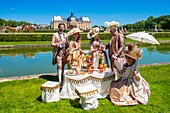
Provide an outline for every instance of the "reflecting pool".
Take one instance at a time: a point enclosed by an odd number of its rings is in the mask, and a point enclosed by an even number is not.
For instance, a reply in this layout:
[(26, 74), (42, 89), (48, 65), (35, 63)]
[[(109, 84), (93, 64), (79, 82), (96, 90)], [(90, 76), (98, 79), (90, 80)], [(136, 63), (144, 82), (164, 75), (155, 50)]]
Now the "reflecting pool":
[[(52, 48), (50, 47), (41, 47), (35, 48), (27, 48), (7, 49), (1, 49), (0, 52), (0, 78), (6, 77), (21, 76), (37, 74), (50, 73), (55, 73), (56, 71), (56, 66), (55, 66), (51, 64), (52, 60)], [(150, 45), (146, 46), (142, 48), (142, 53), (143, 57), (138, 62), (138, 64), (150, 64), (155, 63), (170, 62), (170, 44), (162, 44), (158, 46)]]

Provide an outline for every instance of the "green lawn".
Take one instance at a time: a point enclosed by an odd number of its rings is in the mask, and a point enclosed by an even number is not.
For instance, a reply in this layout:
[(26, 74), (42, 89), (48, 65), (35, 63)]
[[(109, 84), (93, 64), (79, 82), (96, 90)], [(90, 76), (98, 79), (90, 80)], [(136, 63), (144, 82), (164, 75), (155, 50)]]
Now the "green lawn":
[(107, 113), (139, 113), (139, 112), (146, 113), (168, 113), (170, 110), (170, 78), (170, 64), (168, 65), (155, 66), (147, 67), (140, 67), (140, 70), (141, 74), (149, 84), (150, 85), (151, 93), (148, 104), (144, 106), (145, 105), (141, 105), (122, 107), (114, 106), (110, 101), (108, 98), (102, 99), (99, 100), (99, 105), (97, 109), (95, 110), (87, 111), (83, 110), (78, 102), (78, 98), (77, 100), (72, 100), (68, 99), (64, 100), (60, 99), (60, 101), (52, 103), (45, 103), (41, 102), (41, 93), (40, 86), (47, 80), (43, 79), (38, 79), (20, 80), (5, 82), (1, 82), (0, 85), (0, 113), (54, 113), (69, 113), (74, 112), (78, 113), (83, 112)]
[(50, 41), (32, 41), (28, 42), (0, 42), (0, 45), (19, 45), (32, 44), (50, 44), (52, 42)]
[[(49, 44), (52, 42), (50, 41), (32, 41), (28, 42), (0, 42), (0, 45), (20, 45), (29, 44), (27, 45), (32, 44)], [(170, 40), (170, 38), (158, 38), (157, 40), (159, 41), (164, 40)], [(89, 43), (91, 41), (89, 40), (83, 40), (82, 43), (85, 44)], [(125, 42), (135, 42), (133, 40), (129, 39), (125, 39)], [(110, 40), (102, 40), (102, 42), (107, 42)]]

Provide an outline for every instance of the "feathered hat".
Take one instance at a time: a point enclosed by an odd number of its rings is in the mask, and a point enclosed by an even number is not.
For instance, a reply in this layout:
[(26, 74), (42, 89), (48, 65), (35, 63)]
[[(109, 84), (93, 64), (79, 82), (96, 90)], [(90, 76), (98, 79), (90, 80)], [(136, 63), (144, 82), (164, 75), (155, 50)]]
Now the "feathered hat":
[(142, 55), (140, 51), (136, 46), (136, 43), (134, 43), (128, 46), (128, 50), (124, 50), (125, 57), (126, 56), (127, 56), (131, 58), (136, 60), (142, 58)]
[(99, 31), (99, 27), (94, 27), (96, 28), (93, 28), (88, 32), (87, 37), (89, 39), (93, 38), (98, 34), (100, 30)]
[(103, 23), (107, 26), (107, 30), (113, 29), (117, 29), (118, 25), (119, 27), (119, 22), (113, 21), (110, 22), (106, 21)]
[(76, 33), (82, 32), (84, 31), (82, 31), (78, 28), (74, 28), (70, 30), (67, 34), (68, 37)]

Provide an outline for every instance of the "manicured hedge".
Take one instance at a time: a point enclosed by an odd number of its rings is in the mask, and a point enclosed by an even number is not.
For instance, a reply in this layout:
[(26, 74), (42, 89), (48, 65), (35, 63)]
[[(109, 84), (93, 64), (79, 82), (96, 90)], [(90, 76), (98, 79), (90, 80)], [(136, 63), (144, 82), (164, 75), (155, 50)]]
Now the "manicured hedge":
[(149, 33), (152, 35), (156, 38), (170, 38), (170, 32), (166, 33)]
[[(27, 41), (51, 41), (52, 35), (53, 34), (44, 34), (38, 33), (40, 34), (0, 34), (0, 42), (12, 42)], [(101, 40), (108, 39), (109, 39), (110, 35), (111, 34), (99, 34)], [(87, 34), (82, 34), (80, 35), (82, 40), (87, 40)], [(70, 39), (73, 37), (68, 38)]]
[(57, 31), (55, 30), (34, 30), (34, 33), (55, 33)]
[(52, 34), (0, 34), (0, 42), (13, 42), (28, 41), (50, 41), (51, 40)]
[[(3, 33), (5, 34), (0, 34), (0, 42), (12, 42), (16, 41), (14, 42), (23, 41), (51, 41), (51, 40), (53, 33), (46, 33), (48, 34), (39, 33), (33, 34), (35, 33), (29, 34), (19, 34), (21, 33), (16, 34), (10, 33), (12, 34), (7, 34)], [(156, 38), (170, 38), (170, 33), (149, 33), (152, 35)], [(101, 40), (106, 40), (110, 39), (110, 34), (108, 33), (100, 33), (99, 36)], [(88, 40), (87, 37), (87, 33), (84, 33), (80, 34), (80, 35), (83, 41), (84, 40)], [(128, 33), (127, 33), (123, 35), (125, 35), (126, 38), (126, 35), (130, 34)], [(72, 37), (68, 38), (71, 39), (71, 38)]]

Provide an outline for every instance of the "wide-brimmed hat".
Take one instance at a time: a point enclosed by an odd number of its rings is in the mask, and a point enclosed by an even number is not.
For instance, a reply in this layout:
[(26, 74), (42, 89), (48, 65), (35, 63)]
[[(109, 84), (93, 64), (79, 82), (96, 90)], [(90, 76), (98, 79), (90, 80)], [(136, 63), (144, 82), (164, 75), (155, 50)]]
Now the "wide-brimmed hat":
[(124, 50), (125, 57), (126, 56), (127, 56), (131, 58), (136, 60), (142, 58), (142, 56), (141, 52), (136, 46), (136, 44), (132, 44), (128, 46), (128, 50)]
[(82, 31), (78, 28), (74, 28), (70, 30), (67, 34), (68, 37), (76, 33), (82, 32), (84, 31)]
[(107, 21), (106, 20), (104, 24), (107, 26), (108, 31), (110, 29), (117, 29), (118, 25), (119, 27), (119, 22), (113, 21), (109, 22)]
[(89, 39), (93, 38), (98, 34), (100, 30), (99, 27), (94, 27), (96, 28), (93, 28), (88, 32), (87, 37)]

